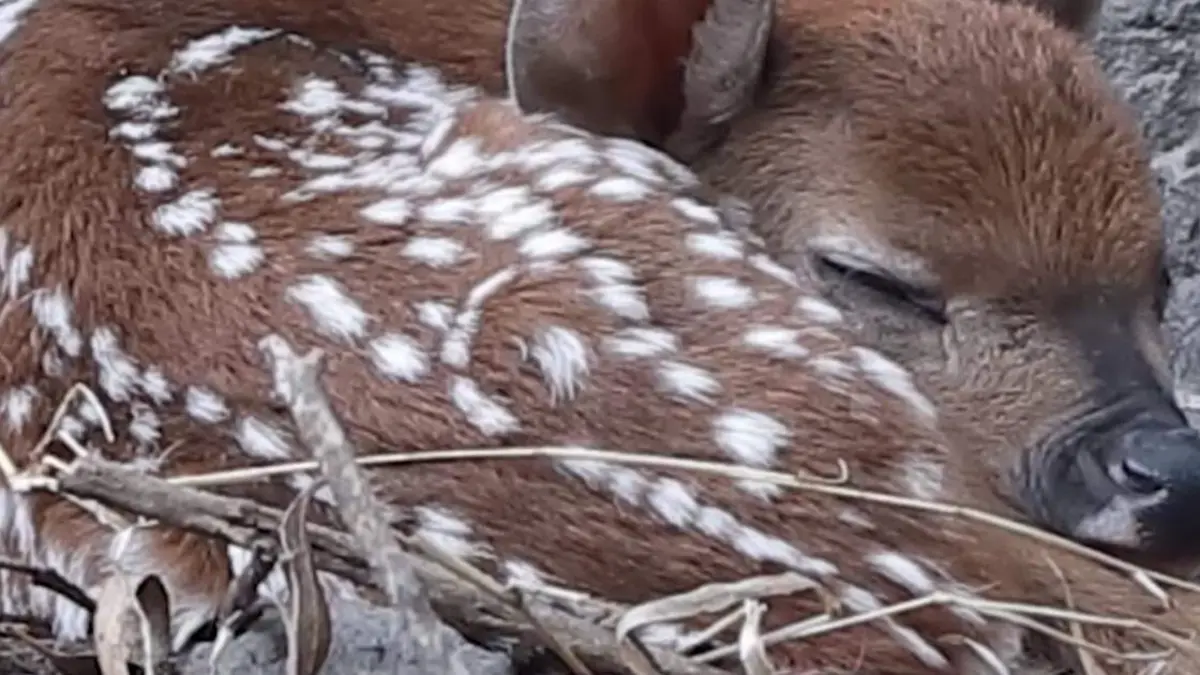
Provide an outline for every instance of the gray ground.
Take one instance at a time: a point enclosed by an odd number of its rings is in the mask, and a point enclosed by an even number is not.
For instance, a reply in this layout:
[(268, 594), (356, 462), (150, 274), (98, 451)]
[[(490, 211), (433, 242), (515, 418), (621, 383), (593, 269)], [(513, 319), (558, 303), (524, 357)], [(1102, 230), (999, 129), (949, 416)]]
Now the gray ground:
[[(1165, 234), (1168, 242), (1174, 289), (1168, 307), (1168, 330), (1174, 341), (1176, 373), (1182, 387), (1182, 403), (1200, 415), (1200, 189), (1200, 0), (1110, 0), (1097, 40), (1097, 47), (1110, 74), (1140, 112), (1152, 147), (1166, 201)], [(403, 675), (442, 675), (426, 667), (415, 657), (410, 632), (387, 612), (344, 606), (335, 607), (340, 632), (334, 639), (334, 650), (323, 674), (397, 673)], [(283, 673), (281, 635), (256, 634), (233, 646), (223, 660), (220, 673)], [(474, 674), (500, 675), (508, 670), (502, 660), (479, 650), (470, 650)], [(207, 673), (207, 649), (202, 649), (192, 660), (186, 675)], [(6, 663), (6, 649), (0, 645), (0, 672), (26, 673), (15, 663)], [(30, 655), (23, 650), (19, 658), (23, 663)]]
[(1195, 426), (1200, 419), (1200, 3), (1195, 0), (1117, 0), (1108, 8), (1098, 41), (1098, 49), (1111, 76), (1142, 115), (1143, 125), (1155, 154), (1154, 164), (1160, 178), (1166, 205), (1165, 232), (1174, 287), (1167, 314), (1167, 327), (1175, 345), (1175, 372), (1180, 388), (1180, 403), (1188, 409)]

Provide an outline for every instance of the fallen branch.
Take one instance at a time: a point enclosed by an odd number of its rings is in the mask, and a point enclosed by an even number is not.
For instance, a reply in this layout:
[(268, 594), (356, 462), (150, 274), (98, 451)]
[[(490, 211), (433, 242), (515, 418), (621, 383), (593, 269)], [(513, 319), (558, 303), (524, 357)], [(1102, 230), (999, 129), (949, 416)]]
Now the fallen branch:
[[(137, 472), (90, 454), (75, 460), (69, 472), (59, 475), (52, 485), (39, 485), (34, 489), (54, 491), (93, 500), (130, 513), (250, 549), (260, 537), (274, 537), (283, 513), (250, 500), (214, 494), (174, 484), (148, 474)], [(496, 597), (462, 581), (441, 566), (403, 552), (425, 587), (435, 611), (453, 627), (468, 636), (496, 635), (519, 640), (524, 644), (541, 643), (541, 632), (530, 624), (510, 620), (511, 608)], [(622, 672), (626, 670), (614, 631), (532, 598), (526, 608), (541, 626), (575, 654), (591, 671)], [(344, 532), (309, 523), (308, 529), (316, 566), (376, 592), (386, 592), (372, 577), (367, 561), (358, 552), (353, 538)], [(713, 666), (693, 663), (669, 651), (651, 648), (651, 653), (659, 668), (669, 675), (728, 675)]]

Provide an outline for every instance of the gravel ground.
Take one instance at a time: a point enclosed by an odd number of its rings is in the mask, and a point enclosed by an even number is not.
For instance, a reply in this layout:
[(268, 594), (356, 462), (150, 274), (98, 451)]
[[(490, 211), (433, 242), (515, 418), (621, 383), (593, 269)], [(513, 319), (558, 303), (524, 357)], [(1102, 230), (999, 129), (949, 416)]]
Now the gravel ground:
[[(1174, 364), (1184, 406), (1194, 409), (1200, 422), (1200, 243), (1200, 81), (1200, 0), (1110, 0), (1097, 37), (1097, 48), (1111, 76), (1138, 109), (1152, 147), (1166, 202), (1165, 235), (1169, 244), (1173, 291), (1168, 306), (1167, 330), (1176, 346)], [(410, 631), (390, 614), (378, 610), (342, 604), (333, 608), (338, 629), (333, 653), (323, 672), (327, 675), (381, 673), (408, 675), (440, 675), (409, 656), (418, 653)], [(278, 631), (251, 635), (231, 647), (219, 670), (224, 674), (283, 673), (284, 648)], [(0, 640), (0, 673), (53, 673), (28, 647)], [(464, 653), (476, 675), (501, 675), (509, 670), (503, 658), (464, 645)], [(201, 649), (184, 665), (183, 675), (207, 673), (207, 649)]]

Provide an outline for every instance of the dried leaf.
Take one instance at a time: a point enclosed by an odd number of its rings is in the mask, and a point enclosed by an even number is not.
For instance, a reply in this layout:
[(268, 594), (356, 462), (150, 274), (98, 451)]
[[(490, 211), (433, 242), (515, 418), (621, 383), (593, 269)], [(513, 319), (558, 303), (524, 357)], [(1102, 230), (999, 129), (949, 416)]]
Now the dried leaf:
[(286, 510), (281, 520), (279, 534), (281, 552), (279, 562), (286, 578), (289, 591), (288, 606), (283, 611), (288, 640), (287, 675), (315, 675), (321, 668), (328, 656), (331, 639), (331, 625), (328, 604), (318, 577), (306, 528), (308, 509), (314, 494), (323, 484), (324, 480), (315, 480), (299, 493)]
[(141, 580), (136, 589), (134, 595), (140, 621), (142, 644), (142, 662), (148, 675), (163, 675), (168, 671), (171, 648), (171, 616), (169, 596), (160, 578), (156, 575), (148, 575)]
[(102, 584), (97, 600), (97, 607), (93, 622), (93, 644), (102, 675), (129, 675), (128, 663), (130, 655), (127, 615), (131, 604), (133, 592), (126, 574), (115, 573), (108, 576)]
[(96, 603), (97, 607), (93, 621), (93, 645), (100, 672), (104, 675), (132, 675), (143, 672), (147, 675), (164, 675), (168, 672), (171, 645), (170, 606), (168, 594), (158, 575), (143, 576), (135, 585), (129, 576), (115, 572), (103, 581)]

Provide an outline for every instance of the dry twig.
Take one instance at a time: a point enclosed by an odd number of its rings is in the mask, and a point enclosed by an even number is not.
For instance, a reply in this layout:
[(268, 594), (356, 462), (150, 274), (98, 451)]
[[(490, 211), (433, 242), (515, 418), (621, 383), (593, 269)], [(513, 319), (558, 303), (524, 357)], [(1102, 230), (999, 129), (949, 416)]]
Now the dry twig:
[[(122, 511), (151, 518), (163, 524), (203, 534), (249, 549), (261, 537), (273, 537), (282, 515), (279, 511), (247, 499), (228, 497), (170, 483), (160, 478), (131, 470), (90, 454), (77, 460), (70, 472), (57, 477), (52, 486), (38, 486), (100, 502)], [(527, 644), (541, 642), (541, 632), (527, 623), (511, 619), (512, 611), (502, 600), (462, 581), (439, 565), (405, 553), (427, 590), (434, 609), (454, 628), (468, 635), (501, 635)], [(626, 668), (611, 630), (534, 599), (526, 607), (542, 627), (579, 657), (592, 671), (621, 672)], [(352, 538), (345, 533), (310, 523), (308, 528), (317, 567), (341, 576), (360, 586), (382, 591)], [(667, 675), (726, 675), (722, 670), (703, 664), (698, 664), (666, 650), (651, 649), (655, 661)]]
[[(272, 334), (260, 341), (259, 348), (268, 360), (277, 396), (287, 405), (301, 442), (314, 453), (330, 486), (343, 521), (354, 535), (392, 605), (410, 616), (411, 625), (421, 626), (420, 637), (425, 657), (442, 662), (446, 673), (468, 675), (458, 647), (459, 640), (434, 612), (421, 582), (383, 517), (388, 511), (373, 495), (371, 488), (354, 459), (358, 455), (322, 390), (320, 383), (322, 352), (315, 349), (300, 357), (283, 338)], [(536, 618), (525, 613), (525, 617), (576, 675), (590, 675), (589, 670), (574, 654), (540, 626)]]

